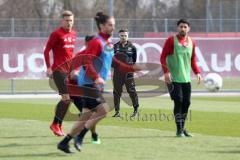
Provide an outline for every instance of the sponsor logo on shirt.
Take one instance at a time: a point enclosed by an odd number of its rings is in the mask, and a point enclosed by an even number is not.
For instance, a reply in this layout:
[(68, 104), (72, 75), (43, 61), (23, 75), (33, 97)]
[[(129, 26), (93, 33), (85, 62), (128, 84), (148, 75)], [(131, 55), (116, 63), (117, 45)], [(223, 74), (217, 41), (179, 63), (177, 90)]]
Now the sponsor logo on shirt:
[(77, 41), (75, 40), (77, 39), (70, 37), (65, 37), (64, 40), (64, 42), (69, 42), (69, 43)]
[(75, 45), (73, 44), (67, 44), (62, 47), (64, 48), (75, 48)]

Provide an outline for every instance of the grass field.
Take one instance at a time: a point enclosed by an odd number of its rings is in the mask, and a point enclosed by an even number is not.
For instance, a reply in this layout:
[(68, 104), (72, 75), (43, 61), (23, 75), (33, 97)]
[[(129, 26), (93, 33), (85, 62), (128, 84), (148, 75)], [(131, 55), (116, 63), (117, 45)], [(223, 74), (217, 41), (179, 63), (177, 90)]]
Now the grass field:
[[(12, 80), (8, 79), (0, 79), (0, 93), (12, 93), (10, 92), (18, 93), (29, 92), (33, 93), (46, 92), (52, 92), (52, 90), (49, 86), (48, 80), (28, 79), (18, 79)], [(223, 81), (223, 86), (222, 90), (240, 90), (240, 78), (224, 78)], [(197, 84), (196, 80), (193, 80), (192, 83), (192, 89), (195, 90), (206, 90), (203, 84), (197, 85)], [(152, 85), (146, 86), (138, 86), (137, 84), (137, 90), (148, 89), (154, 89), (157, 87), (155, 86), (150, 86)], [(112, 85), (112, 81), (110, 80), (108, 80), (106, 87), (107, 90), (111, 90), (113, 88)]]
[[(114, 113), (109, 113), (108, 117), (99, 124), (97, 129), (100, 135), (102, 141), (102, 145), (94, 145), (89, 143), (90, 139), (88, 134), (85, 140), (83, 152), (70, 155), (66, 155), (56, 149), (56, 144), (62, 139), (52, 135), (49, 129), (49, 125), (52, 119), (56, 99), (18, 99), (14, 101), (7, 99), (0, 99), (0, 159), (50, 159), (48, 160), (57, 159), (84, 159), (88, 160), (93, 159), (101, 160), (105, 159), (118, 160), (134, 160), (149, 159), (153, 160), (166, 159), (182, 159), (191, 160), (206, 159), (211, 160), (215, 159), (222, 160), (235, 160), (240, 158), (240, 97), (193, 97), (190, 114), (188, 118), (187, 127), (189, 131), (194, 134), (194, 138), (175, 138), (175, 126), (172, 117), (172, 103), (168, 97), (153, 97), (140, 99), (141, 108), (139, 116), (132, 120), (129, 117), (133, 109), (123, 103), (122, 106), (122, 114), (123, 118), (117, 119), (110, 117)], [(65, 121), (64, 126), (67, 132), (72, 126), (73, 121)], [(69, 111), (73, 114), (78, 113), (73, 105)]]

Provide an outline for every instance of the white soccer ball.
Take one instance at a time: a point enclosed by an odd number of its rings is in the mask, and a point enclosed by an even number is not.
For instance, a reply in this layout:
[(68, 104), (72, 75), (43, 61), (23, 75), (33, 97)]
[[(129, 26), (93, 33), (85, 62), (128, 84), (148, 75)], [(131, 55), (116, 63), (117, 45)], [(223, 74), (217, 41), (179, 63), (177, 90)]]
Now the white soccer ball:
[(212, 92), (216, 92), (220, 90), (222, 87), (222, 78), (219, 74), (215, 73), (211, 73), (207, 74), (204, 78), (204, 84), (208, 91)]

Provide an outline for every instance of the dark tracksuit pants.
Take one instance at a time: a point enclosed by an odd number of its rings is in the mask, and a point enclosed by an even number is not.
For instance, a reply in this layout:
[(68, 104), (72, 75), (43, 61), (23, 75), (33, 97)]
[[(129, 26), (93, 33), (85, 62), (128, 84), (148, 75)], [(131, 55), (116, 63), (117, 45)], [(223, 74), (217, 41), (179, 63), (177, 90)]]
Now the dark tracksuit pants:
[(134, 81), (133, 74), (131, 73), (127, 75), (125, 73), (125, 75), (118, 73), (115, 72), (113, 76), (113, 87), (114, 101), (115, 111), (118, 112), (119, 112), (120, 108), (120, 100), (123, 90), (123, 85), (125, 85), (127, 91), (131, 99), (134, 109), (137, 109), (139, 107), (138, 98), (135, 87), (135, 83)]
[(174, 102), (174, 111), (175, 121), (177, 128), (178, 131), (180, 131), (184, 129), (186, 118), (188, 113), (189, 105), (190, 107), (191, 89), (191, 83), (180, 83), (174, 82), (170, 85), (168, 85), (169, 91), (171, 98)]

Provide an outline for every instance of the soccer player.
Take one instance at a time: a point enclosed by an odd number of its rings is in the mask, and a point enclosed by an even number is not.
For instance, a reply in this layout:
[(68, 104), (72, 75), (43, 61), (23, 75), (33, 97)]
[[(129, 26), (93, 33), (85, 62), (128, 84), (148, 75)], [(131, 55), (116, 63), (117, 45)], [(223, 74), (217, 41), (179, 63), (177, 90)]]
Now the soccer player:
[(200, 74), (200, 70), (196, 63), (195, 42), (187, 35), (190, 30), (190, 25), (188, 21), (184, 19), (180, 19), (177, 23), (177, 28), (178, 34), (170, 37), (166, 41), (160, 59), (164, 73), (165, 81), (168, 85), (171, 98), (174, 102), (174, 112), (176, 127), (177, 128), (176, 135), (178, 137), (192, 137), (185, 128), (185, 122), (190, 104), (191, 92), (191, 76), (190, 72), (192, 67), (193, 72), (197, 75), (198, 83), (203, 79)]
[[(125, 85), (128, 93), (131, 99), (133, 105), (134, 111), (131, 117), (135, 117), (137, 113), (139, 105), (138, 101), (138, 97), (136, 92), (134, 78), (134, 74), (132, 73), (122, 74), (119, 70), (119, 66), (118, 68), (114, 68), (113, 81), (113, 89), (114, 101), (115, 113), (112, 117), (120, 117), (120, 98), (123, 90), (123, 85)], [(116, 58), (121, 61), (127, 64), (131, 65), (135, 64), (137, 56), (137, 52), (136, 48), (128, 39), (128, 37), (129, 33), (127, 29), (120, 29), (119, 32), (120, 41), (115, 44), (114, 45), (114, 53)]]
[[(82, 113), (82, 109), (85, 103), (84, 104), (84, 100), (80, 95), (78, 96), (75, 95), (73, 96), (72, 97), (70, 92), (70, 97), (74, 104), (78, 109), (80, 112), (81, 113)], [(79, 68), (77, 69), (72, 71), (69, 78), (69, 84), (73, 85), (77, 85), (77, 81), (79, 73)], [(94, 144), (100, 144), (101, 142), (96, 131), (96, 125), (95, 125), (91, 128), (92, 138), (91, 143)], [(86, 48), (88, 46), (88, 42), (94, 38), (94, 36), (87, 35), (86, 37), (85, 35), (85, 44)], [(82, 51), (76, 54), (76, 57), (80, 56), (85, 54), (85, 50)]]
[[(44, 55), (47, 68), (47, 75), (49, 78), (53, 78), (54, 81), (58, 89), (59, 94), (61, 95), (61, 99), (58, 103), (56, 107), (55, 115), (52, 123), (50, 126), (50, 128), (56, 136), (64, 136), (64, 133), (62, 127), (62, 122), (71, 102), (70, 97), (67, 91), (66, 81), (68, 75), (60, 70), (62, 69), (57, 68), (66, 61), (72, 58), (75, 45), (76, 37), (76, 32), (72, 29), (74, 21), (74, 16), (72, 12), (70, 11), (63, 11), (62, 16), (61, 27), (60, 27), (53, 32), (51, 34), (46, 45), (46, 47), (44, 51)], [(50, 56), (49, 54), (52, 49), (53, 57), (53, 63), (51, 66), (50, 60)]]
[[(114, 18), (104, 14), (102, 12), (98, 12), (95, 17), (96, 24), (99, 31), (98, 35), (89, 42), (85, 52), (85, 54), (90, 56), (86, 60), (90, 61), (83, 66), (81, 66), (80, 73), (78, 77), (78, 85), (85, 87), (87, 89), (95, 91), (97, 97), (84, 97), (85, 106), (83, 106), (83, 110), (81, 115), (79, 121), (76, 122), (71, 130), (57, 146), (58, 149), (66, 153), (72, 153), (69, 147), (69, 143), (72, 138), (77, 135), (75, 139), (74, 145), (76, 149), (80, 151), (83, 140), (85, 135), (91, 127), (92, 128), (98, 122), (105, 117), (110, 110), (104, 99), (102, 95), (103, 88), (109, 71), (111, 67), (112, 61), (116, 61), (115, 65), (119, 65), (122, 69), (123, 72), (133, 72), (141, 69), (136, 66), (129, 66), (125, 64), (120, 62), (116, 59), (113, 58), (114, 53), (113, 48), (109, 40), (113, 33), (115, 26), (115, 20)], [(99, 63), (99, 58), (102, 63)]]

